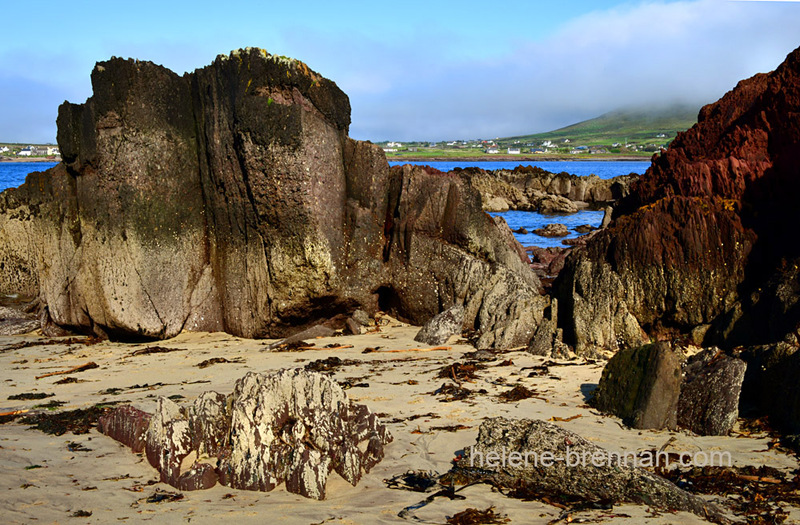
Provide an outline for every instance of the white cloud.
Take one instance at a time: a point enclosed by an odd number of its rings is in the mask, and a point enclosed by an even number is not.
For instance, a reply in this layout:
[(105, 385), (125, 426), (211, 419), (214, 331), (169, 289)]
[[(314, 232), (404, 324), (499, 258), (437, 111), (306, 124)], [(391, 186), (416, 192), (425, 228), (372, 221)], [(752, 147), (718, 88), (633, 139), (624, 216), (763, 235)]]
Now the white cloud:
[(711, 0), (675, 2), (650, 2), (589, 15), (576, 19), (545, 40), (522, 43), (514, 53), (493, 62), (479, 61), (441, 65), (426, 57), (378, 63), (372, 57), (371, 75), (384, 73), (393, 87), (372, 94), (352, 91), (353, 121), (350, 134), (358, 138), (403, 140), (503, 136), (548, 130), (627, 105), (680, 101), (700, 104), (714, 101), (742, 79), (775, 68), (792, 49), (799, 45), (796, 28), (800, 25), (800, 6), (762, 5)]

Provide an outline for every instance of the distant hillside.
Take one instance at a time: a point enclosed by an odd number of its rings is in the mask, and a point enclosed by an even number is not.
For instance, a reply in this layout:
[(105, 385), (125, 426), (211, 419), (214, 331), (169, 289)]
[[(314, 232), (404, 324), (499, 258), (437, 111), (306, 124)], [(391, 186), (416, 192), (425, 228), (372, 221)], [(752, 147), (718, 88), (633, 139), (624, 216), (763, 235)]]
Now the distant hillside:
[(605, 145), (628, 142), (643, 143), (665, 143), (671, 141), (679, 131), (685, 131), (697, 122), (698, 106), (675, 105), (656, 109), (626, 109), (613, 111), (592, 119), (581, 122), (550, 132), (500, 139), (504, 141), (540, 142), (546, 140), (560, 142), (568, 138), (572, 144)]

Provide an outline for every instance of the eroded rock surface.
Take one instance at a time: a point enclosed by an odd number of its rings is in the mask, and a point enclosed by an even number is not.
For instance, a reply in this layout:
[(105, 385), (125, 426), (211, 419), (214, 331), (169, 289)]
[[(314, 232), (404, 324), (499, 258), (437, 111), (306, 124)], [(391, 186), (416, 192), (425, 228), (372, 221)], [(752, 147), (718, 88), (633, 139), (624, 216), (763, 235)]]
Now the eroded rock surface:
[(609, 361), (603, 371), (597, 391), (591, 401), (592, 405), (604, 412), (616, 415), (632, 428), (651, 429), (677, 429), (677, 411), (681, 387), (681, 368), (683, 357), (666, 343), (658, 343), (633, 349), (626, 349), (619, 352)]
[(599, 348), (613, 351), (642, 343), (639, 327), (650, 337), (667, 337), (690, 332), (698, 326), (711, 325), (703, 344), (719, 344), (726, 348), (741, 344), (760, 344), (779, 340), (800, 323), (800, 294), (797, 280), (800, 245), (791, 242), (800, 212), (794, 201), (800, 187), (800, 121), (786, 116), (800, 112), (800, 50), (795, 50), (773, 73), (757, 75), (744, 81), (718, 101), (701, 109), (697, 125), (677, 137), (666, 152), (654, 157), (651, 168), (630, 189), (630, 194), (616, 204), (613, 221), (586, 244), (585, 248), (573, 252), (559, 278), (559, 302), (564, 311), (559, 315), (567, 342), (575, 345), (578, 352), (591, 352)]
[(324, 499), (328, 476), (333, 470), (355, 487), (363, 475), (383, 459), (385, 445), (392, 441), (390, 433), (366, 406), (351, 402), (338, 384), (324, 375), (299, 368), (266, 374), (249, 373), (237, 382), (233, 393), (227, 397), (214, 392), (207, 392), (198, 397), (192, 405), (181, 407), (167, 398), (159, 398), (156, 413), (151, 415), (129, 406), (119, 407), (102, 417), (99, 423), (100, 431), (129, 446), (135, 451), (145, 450), (149, 462), (160, 472), (160, 480), (182, 490), (196, 490), (210, 488), (218, 482), (231, 487), (247, 490), (271, 491), (284, 482), (288, 491), (315, 499)]
[(460, 335), (462, 331), (464, 318), (464, 311), (463, 307), (457, 305), (452, 307), (437, 315), (425, 324), (416, 335), (414, 340), (432, 346), (444, 344), (452, 335)]
[(729, 522), (718, 508), (698, 497), (688, 493), (666, 480), (623, 459), (571, 432), (553, 424), (538, 420), (512, 420), (504, 418), (491, 418), (482, 422), (476, 444), (465, 449), (465, 454), (446, 476), (447, 480), (460, 484), (482, 481), (515, 491), (523, 497), (545, 497), (594, 502), (639, 503), (662, 509), (687, 511), (719, 523)]
[(709, 348), (687, 359), (683, 367), (683, 376), (677, 414), (679, 425), (701, 435), (727, 435), (732, 429), (738, 417), (738, 409), (742, 385), (747, 367), (744, 361), (727, 355), (719, 349)]
[(92, 74), (93, 96), (83, 104), (64, 103), (59, 110), (58, 139), (64, 162), (44, 173), (31, 174), (24, 185), (0, 195), (0, 291), (38, 296), (53, 322), (62, 327), (121, 338), (168, 338), (184, 330), (223, 331), (243, 337), (282, 337), (327, 318), (361, 308), (371, 315), (380, 309), (420, 325), (453, 303), (465, 306), (467, 324), (479, 332), (484, 347), (526, 344), (548, 303), (515, 242), (499, 233), (497, 224), (482, 211), (480, 195), (458, 175), (409, 166), (390, 168), (380, 147), (347, 138), (350, 116), (349, 98), (335, 85), (300, 62), (249, 48), (218, 57), (212, 65), (181, 76), (150, 62), (116, 59), (97, 64)]

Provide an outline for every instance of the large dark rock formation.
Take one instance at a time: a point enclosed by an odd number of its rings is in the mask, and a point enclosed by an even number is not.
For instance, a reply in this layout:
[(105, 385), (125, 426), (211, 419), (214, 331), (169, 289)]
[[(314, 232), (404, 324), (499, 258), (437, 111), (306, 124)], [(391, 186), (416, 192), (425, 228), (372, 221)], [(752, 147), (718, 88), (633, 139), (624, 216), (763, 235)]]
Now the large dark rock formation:
[(380, 148), (347, 138), (350, 110), (347, 95), (302, 63), (252, 48), (217, 57), (212, 65), (181, 77), (154, 63), (117, 59), (98, 64), (92, 73), (94, 95), (82, 105), (64, 103), (58, 113), (58, 141), (65, 161), (47, 172), (31, 174), (23, 186), (0, 195), (0, 291), (38, 296), (57, 325), (119, 337), (165, 338), (184, 330), (222, 330), (244, 337), (280, 336), (293, 329), (360, 306), (370, 313), (382, 308), (420, 324), (455, 303), (466, 307), (465, 328), (479, 330), (483, 346), (510, 346), (526, 344), (547, 303), (525, 261), (481, 209), (480, 196), (457, 176), (410, 166), (390, 169)]
[(120, 406), (100, 417), (99, 430), (139, 452), (144, 450), (151, 465), (160, 472), (160, 480), (182, 490), (197, 490), (211, 488), (218, 482), (230, 487), (248, 490), (271, 491), (284, 482), (288, 491), (315, 499), (324, 499), (328, 476), (333, 470), (355, 487), (363, 475), (383, 459), (385, 445), (393, 440), (390, 434), (368, 407), (351, 402), (337, 383), (322, 374), (296, 369), (265, 374), (249, 373), (238, 381), (232, 394), (228, 396), (206, 391), (189, 406), (181, 407), (167, 398), (160, 398), (155, 414), (149, 414), (129, 406)]
[(609, 350), (638, 345), (645, 339), (639, 327), (651, 336), (667, 337), (710, 326), (704, 342), (729, 346), (779, 340), (800, 322), (799, 244), (794, 242), (800, 211), (795, 201), (800, 187), (800, 75), (800, 50), (795, 50), (776, 71), (747, 79), (717, 102), (702, 108), (696, 126), (678, 136), (667, 151), (653, 158), (652, 166), (617, 206), (612, 224), (570, 257), (558, 283), (564, 337), (580, 351)]

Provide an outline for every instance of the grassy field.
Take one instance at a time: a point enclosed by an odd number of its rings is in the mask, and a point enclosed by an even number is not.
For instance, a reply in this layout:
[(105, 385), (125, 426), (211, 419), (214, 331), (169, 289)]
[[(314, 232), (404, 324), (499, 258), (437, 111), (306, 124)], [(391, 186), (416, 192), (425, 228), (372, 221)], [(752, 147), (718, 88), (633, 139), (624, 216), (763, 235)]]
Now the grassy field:
[(609, 146), (615, 143), (623, 144), (628, 143), (666, 143), (674, 139), (678, 132), (686, 130), (696, 123), (699, 107), (677, 105), (664, 108), (643, 110), (623, 110), (610, 112), (595, 118), (549, 132), (501, 139), (502, 141), (539, 142), (546, 140), (559, 143), (568, 138), (572, 144), (601, 145)]
[[(695, 106), (673, 105), (657, 108), (618, 110), (550, 132), (502, 138), (490, 142), (499, 148), (500, 154), (485, 154), (488, 143), (479, 141), (459, 141), (459, 146), (450, 146), (444, 143), (409, 142), (394, 151), (386, 152), (389, 160), (439, 160), (456, 159), (509, 160), (515, 159), (564, 160), (619, 158), (649, 158), (672, 141), (678, 132), (685, 131), (695, 124), (699, 108)], [(521, 155), (507, 155), (507, 147), (521, 148)], [(552, 147), (542, 148), (543, 141), (552, 141)], [(533, 149), (546, 149), (545, 153), (532, 153)], [(587, 149), (592, 148), (603, 152), (592, 154)], [(575, 150), (582, 145), (585, 149)]]

